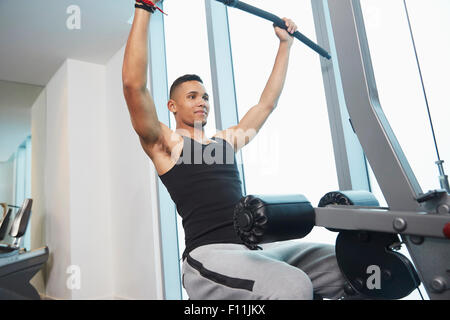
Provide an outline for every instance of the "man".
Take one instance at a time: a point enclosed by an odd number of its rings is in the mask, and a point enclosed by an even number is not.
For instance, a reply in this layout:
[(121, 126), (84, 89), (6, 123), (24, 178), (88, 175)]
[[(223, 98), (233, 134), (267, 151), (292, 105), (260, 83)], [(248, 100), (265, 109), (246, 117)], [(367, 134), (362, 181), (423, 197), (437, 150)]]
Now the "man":
[(205, 136), (204, 129), (210, 109), (209, 96), (200, 77), (193, 75), (186, 75), (176, 80), (171, 87), (168, 108), (175, 116), (177, 127), (175, 132), (158, 120), (154, 103), (147, 88), (148, 40), (149, 23), (155, 8), (148, 0), (138, 0), (136, 4), (135, 15), (125, 53), (123, 69), (123, 88), (132, 123), (144, 150), (151, 159), (160, 178), (167, 188), (183, 219), (186, 247), (183, 257), (183, 284), (191, 299), (312, 299), (315, 293), (325, 298), (336, 299), (342, 297), (345, 282), (338, 268), (333, 246), (292, 242), (285, 242), (263, 245), (261, 252), (248, 249), (237, 236), (233, 227), (233, 209), (242, 196), (241, 182), (234, 155), (252, 140), (276, 107), (285, 82), (293, 39), (291, 35), (297, 28), (293, 21), (285, 18), (286, 30), (274, 26), (275, 32), (280, 42), (272, 73), (258, 103), (247, 112), (237, 125), (217, 133), (210, 140)]

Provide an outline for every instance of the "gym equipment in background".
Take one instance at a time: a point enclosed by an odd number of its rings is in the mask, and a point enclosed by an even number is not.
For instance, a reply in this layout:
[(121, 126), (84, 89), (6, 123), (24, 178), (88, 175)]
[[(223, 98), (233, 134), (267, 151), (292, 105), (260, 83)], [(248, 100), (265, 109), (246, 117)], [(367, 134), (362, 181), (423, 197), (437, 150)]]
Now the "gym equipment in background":
[[(25, 234), (30, 220), (32, 204), (32, 199), (26, 199), (15, 215), (14, 219), (10, 228), (9, 235), (14, 241), (11, 243), (0, 243), (0, 299), (5, 300), (17, 300), (40, 299), (40, 295), (37, 291), (29, 282), (33, 277), (43, 266), (48, 259), (49, 253), (48, 247), (45, 247), (30, 251), (26, 251), (25, 249), (20, 247), (20, 241)], [(7, 233), (12, 213), (11, 207), (0, 224), (0, 241), (4, 240)]]

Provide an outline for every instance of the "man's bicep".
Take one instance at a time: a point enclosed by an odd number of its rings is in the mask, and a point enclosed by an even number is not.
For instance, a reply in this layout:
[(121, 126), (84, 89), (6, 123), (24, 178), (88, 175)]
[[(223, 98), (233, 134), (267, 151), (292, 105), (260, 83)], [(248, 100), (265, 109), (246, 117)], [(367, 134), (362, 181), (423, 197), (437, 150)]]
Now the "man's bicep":
[(255, 137), (269, 117), (273, 109), (266, 108), (259, 105), (256, 105), (250, 109), (240, 121), (238, 125), (236, 126), (234, 134), (235, 136), (237, 147), (240, 149), (246, 145)]
[(272, 111), (267, 108), (261, 107), (260, 105), (256, 105), (250, 109), (240, 121), (239, 124), (221, 132), (216, 136), (220, 137), (226, 140), (232, 144), (236, 152), (249, 143), (257, 134), (268, 118)]
[(143, 89), (124, 89), (124, 93), (131, 119), (133, 127), (139, 136), (146, 141), (153, 141), (159, 137), (161, 133), (161, 127), (156, 112), (156, 108), (147, 88)]

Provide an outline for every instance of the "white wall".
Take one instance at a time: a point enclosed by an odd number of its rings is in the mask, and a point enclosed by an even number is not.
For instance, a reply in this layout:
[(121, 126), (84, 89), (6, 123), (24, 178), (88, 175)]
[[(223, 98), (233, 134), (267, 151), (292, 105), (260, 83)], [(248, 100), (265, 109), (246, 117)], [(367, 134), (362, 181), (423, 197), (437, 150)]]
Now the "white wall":
[[(32, 144), (31, 185), (31, 197), (33, 200), (33, 209), (29, 228), (31, 245), (31, 250), (45, 246), (46, 242), (45, 236), (46, 232), (45, 223), (45, 170), (46, 130), (46, 104), (47, 100), (46, 91), (44, 88), (34, 103), (31, 109), (31, 124)], [(45, 292), (45, 281), (46, 267), (33, 278), (31, 282), (39, 292)]]
[[(46, 105), (35, 103), (32, 114), (33, 142), (33, 177), (34, 219), (40, 221), (33, 224), (33, 248), (48, 244), (51, 255), (44, 276), (34, 278), (33, 282), (47, 296), (59, 299), (162, 299), (162, 280), (158, 223), (155, 188), (155, 171), (151, 162), (142, 150), (138, 138), (133, 129), (123, 95), (121, 73), (124, 52), (124, 47), (104, 66), (68, 59), (54, 75), (45, 89)], [(77, 266), (81, 272), (80, 289), (68, 288), (67, 283), (70, 276), (67, 272), (69, 266)]]
[(71, 265), (79, 267), (81, 272), (81, 290), (73, 290), (73, 299), (97, 298), (111, 297), (112, 288), (111, 253), (112, 255), (110, 224), (111, 219), (110, 212), (111, 203), (108, 186), (108, 158), (106, 154), (107, 141), (104, 127), (105, 115), (105, 66), (72, 60), (67, 60), (68, 75), (68, 110), (67, 114), (69, 155), (70, 209)]
[[(46, 293), (49, 297), (68, 299), (93, 299), (110, 298), (112, 295), (110, 223), (109, 214), (110, 201), (107, 183), (107, 169), (105, 153), (105, 135), (103, 127), (105, 102), (105, 67), (98, 65), (72, 60), (67, 60), (47, 85), (47, 113), (46, 121), (45, 178), (46, 220), (46, 243), (49, 247), (51, 255), (47, 270), (47, 284)], [(79, 270), (79, 289), (76, 281), (70, 286), (65, 285), (69, 278), (68, 269), (73, 267)]]
[(138, 299), (162, 299), (162, 290), (161, 255), (159, 245), (159, 225), (156, 206), (157, 202), (155, 187), (155, 171), (152, 163), (142, 149), (138, 137), (134, 131), (123, 95), (122, 80), (122, 68), (125, 46), (117, 54), (112, 57), (106, 67), (106, 125), (109, 147), (108, 159), (110, 188), (112, 203), (111, 209), (114, 256), (113, 257), (115, 288), (116, 297)]
[[(50, 255), (47, 265), (47, 281), (45, 294), (51, 297), (65, 299), (72, 299), (72, 292), (66, 287), (65, 282), (67, 277), (66, 270), (71, 263), (71, 251), (70, 204), (70, 186), (68, 131), (68, 69), (66, 61), (50, 80), (46, 87), (47, 97), (46, 138), (44, 184), (45, 182), (45, 217), (46, 243), (49, 247)], [(39, 178), (32, 176), (33, 181)]]

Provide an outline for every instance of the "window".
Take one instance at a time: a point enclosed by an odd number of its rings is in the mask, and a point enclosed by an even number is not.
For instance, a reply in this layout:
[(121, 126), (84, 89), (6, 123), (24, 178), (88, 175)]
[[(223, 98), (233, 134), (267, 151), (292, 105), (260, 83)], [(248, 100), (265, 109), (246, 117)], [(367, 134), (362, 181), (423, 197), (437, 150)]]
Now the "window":
[[(164, 10), (170, 14), (165, 18), (166, 52), (168, 79), (168, 87), (179, 77), (186, 74), (197, 74), (202, 78), (205, 87), (210, 97), (210, 102), (211, 106), (205, 131), (206, 136), (210, 138), (216, 133), (215, 119), (209, 56), (208, 41), (204, 1), (190, 1), (175, 0), (164, 3)], [(181, 217), (177, 215), (178, 227), (179, 250), (180, 258), (185, 248), (184, 237), (184, 231)], [(172, 113), (170, 119), (170, 129), (176, 130), (176, 122)], [(186, 299), (187, 295), (183, 288), (183, 298)], [(191, 15), (195, 12), (195, 18)]]
[[(423, 191), (440, 188), (438, 168), (435, 164), (437, 157), (415, 54), (403, 0), (388, 1), (362, 0), (361, 2), (372, 61), (381, 105)], [(442, 58), (450, 55), (450, 39), (447, 34), (450, 29), (450, 3), (445, 0), (438, 0), (426, 3), (419, 0), (406, 0), (425, 86), (441, 159), (447, 161), (444, 165), (449, 172), (450, 154), (450, 131), (445, 120), (450, 118), (450, 111), (446, 94), (448, 87), (445, 77), (450, 71), (450, 62)]]
[[(169, 87), (179, 77), (186, 74), (197, 74), (202, 78), (205, 87), (210, 96), (211, 109), (208, 118), (208, 123), (205, 128), (206, 136), (211, 137), (216, 133), (214, 109), (212, 95), (212, 85), (210, 67), (208, 41), (204, 2), (202, 1), (195, 1), (191, 2), (178, 0), (179, 1), (169, 1), (163, 5), (165, 10), (171, 13), (165, 19), (168, 83)], [(172, 114), (170, 126), (172, 130), (176, 130), (176, 124), (174, 116)], [(186, 12), (195, 12), (195, 19), (193, 19), (192, 14), (186, 14)]]
[[(319, 55), (303, 44), (296, 40), (292, 48), (289, 69), (284, 89), (277, 107), (254, 140), (242, 150), (247, 194), (304, 194), (313, 206), (317, 206), (320, 198), (328, 192), (338, 190), (338, 184)], [(271, 23), (262, 19), (236, 9), (228, 9), (239, 119), (242, 119), (246, 112), (257, 103), (272, 70), (278, 47), (279, 41), (275, 34)], [(292, 1), (248, 0), (245, 2), (283, 17), (287, 17), (294, 20), (303, 34), (315, 42), (315, 28), (310, 0)], [(316, 228), (303, 240), (334, 244), (337, 234), (322, 228)]]

